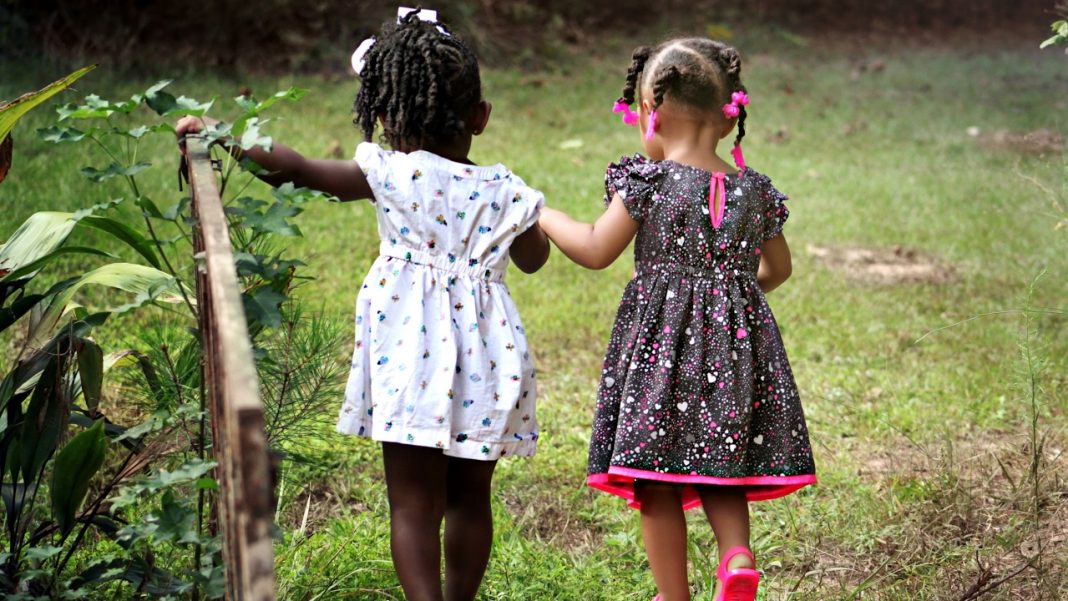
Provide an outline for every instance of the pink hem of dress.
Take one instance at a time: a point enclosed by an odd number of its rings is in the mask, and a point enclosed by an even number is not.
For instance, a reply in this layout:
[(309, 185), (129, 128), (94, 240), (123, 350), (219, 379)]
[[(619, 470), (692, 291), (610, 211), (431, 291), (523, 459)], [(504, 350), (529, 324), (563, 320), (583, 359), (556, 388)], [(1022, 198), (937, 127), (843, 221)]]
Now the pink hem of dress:
[(632, 508), (640, 509), (641, 505), (634, 495), (634, 480), (651, 480), (685, 485), (682, 501), (684, 511), (701, 506), (701, 500), (693, 485), (711, 485), (752, 487), (746, 491), (747, 500), (752, 501), (770, 500), (785, 496), (806, 486), (816, 484), (818, 480), (814, 474), (807, 474), (791, 476), (754, 476), (734, 478), (665, 473), (624, 467), (612, 466), (607, 473), (593, 474), (587, 477), (587, 486), (624, 498)]

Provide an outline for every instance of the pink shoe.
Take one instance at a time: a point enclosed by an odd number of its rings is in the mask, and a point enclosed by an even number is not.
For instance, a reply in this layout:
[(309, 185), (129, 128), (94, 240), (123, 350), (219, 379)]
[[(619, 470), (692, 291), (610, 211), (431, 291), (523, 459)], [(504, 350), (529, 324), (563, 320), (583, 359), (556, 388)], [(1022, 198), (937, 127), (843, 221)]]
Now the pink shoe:
[(662, 598), (660, 594), (657, 594), (653, 599), (652, 601), (661, 601)]
[(721, 584), (720, 594), (713, 601), (755, 601), (760, 575), (757, 570), (749, 568), (740, 568), (728, 570), (727, 566), (731, 559), (740, 554), (747, 555), (755, 565), (755, 560), (751, 551), (744, 547), (735, 547), (725, 553), (717, 570), (717, 577)]

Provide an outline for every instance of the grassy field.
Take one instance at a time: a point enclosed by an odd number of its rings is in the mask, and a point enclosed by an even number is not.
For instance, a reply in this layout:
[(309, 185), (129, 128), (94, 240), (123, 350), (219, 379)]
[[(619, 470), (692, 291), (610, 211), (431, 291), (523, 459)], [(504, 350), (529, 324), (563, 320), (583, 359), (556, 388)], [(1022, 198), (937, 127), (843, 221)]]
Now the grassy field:
[[(747, 159), (792, 197), (787, 235), (795, 256), (794, 277), (771, 297), (801, 387), (821, 483), (788, 498), (754, 505), (754, 547), (766, 575), (761, 600), (969, 600), (1059, 599), (1068, 597), (1066, 429), (1068, 392), (1068, 231), (1054, 228), (1068, 199), (1068, 172), (1061, 152), (1037, 152), (1015, 136), (1043, 128), (1065, 133), (1068, 65), (1063, 54), (1027, 46), (978, 50), (825, 48), (762, 34), (736, 40), (747, 58), (744, 76), (752, 97)], [(534, 277), (514, 271), (509, 280), (539, 361), (541, 442), (537, 458), (502, 462), (495, 489), (496, 543), (481, 599), (648, 600), (655, 592), (641, 546), (637, 515), (616, 499), (584, 488), (586, 447), (600, 360), (619, 296), (632, 268), (629, 257), (600, 272), (584, 271), (558, 254)], [(639, 149), (637, 134), (608, 112), (621, 87), (626, 51), (606, 59), (584, 58), (568, 69), (539, 73), (487, 72), (486, 95), (494, 104), (493, 120), (473, 151), (476, 161), (504, 162), (547, 195), (549, 204), (591, 220), (601, 211), (603, 169), (608, 162)], [(326, 428), (300, 450), (318, 463), (286, 468), (279, 516), (286, 538), (277, 545), (279, 597), (287, 599), (403, 599), (389, 562), (387, 510), (376, 445), (341, 438)], [(269, 133), (308, 154), (321, 156), (336, 144), (348, 155), (358, 139), (348, 120), (356, 81), (315, 77), (239, 78), (198, 74), (178, 77), (174, 91), (226, 103), (245, 84), (261, 96), (293, 84), (312, 91), (299, 105), (277, 109)], [(362, 203), (311, 207), (298, 221), (307, 236), (292, 243), (318, 278), (302, 291), (309, 304), (346, 323), (359, 282), (374, 257), (377, 242), (372, 209)], [(89, 148), (54, 147), (35, 140), (31, 130), (51, 124), (53, 115), (42, 109), (16, 130), (15, 167), (0, 189), (2, 231), (10, 231), (33, 210), (79, 208), (105, 200), (107, 189), (87, 186), (77, 168), (106, 163)], [(931, 281), (877, 282), (859, 278), (860, 268), (826, 263), (817, 256), (823, 247), (840, 256), (848, 246), (884, 249), (934, 265)], [(710, 530), (695, 513), (691, 526), (695, 599), (709, 600), (714, 567)], [(145, 155), (160, 167), (146, 185), (162, 206), (177, 200), (174, 149), (161, 141)], [(79, 84), (83, 92), (125, 97), (169, 74), (118, 77), (99, 71)], [(12, 97), (59, 74), (5, 64), (0, 98)]]

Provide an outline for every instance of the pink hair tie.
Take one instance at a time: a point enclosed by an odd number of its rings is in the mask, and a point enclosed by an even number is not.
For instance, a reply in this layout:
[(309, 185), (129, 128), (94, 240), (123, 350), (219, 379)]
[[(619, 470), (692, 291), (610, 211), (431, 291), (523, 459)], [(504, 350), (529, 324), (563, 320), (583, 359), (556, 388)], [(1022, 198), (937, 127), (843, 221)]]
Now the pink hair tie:
[(741, 171), (746, 171), (746, 165), (740, 143), (734, 146), (731, 152), (731, 154), (737, 167)]
[(645, 135), (645, 140), (652, 140), (653, 138), (658, 116), (657, 111), (653, 110), (650, 114)]
[(748, 105), (750, 101), (747, 93), (741, 90), (739, 90), (732, 93), (731, 98), (731, 102), (724, 105), (722, 109), (724, 115), (729, 119), (731, 119), (739, 116), (741, 112), (741, 107)]
[(623, 113), (622, 121), (625, 125), (636, 126), (638, 122), (638, 114), (631, 110), (630, 106), (623, 99), (619, 99), (614, 104), (612, 109), (614, 113)]

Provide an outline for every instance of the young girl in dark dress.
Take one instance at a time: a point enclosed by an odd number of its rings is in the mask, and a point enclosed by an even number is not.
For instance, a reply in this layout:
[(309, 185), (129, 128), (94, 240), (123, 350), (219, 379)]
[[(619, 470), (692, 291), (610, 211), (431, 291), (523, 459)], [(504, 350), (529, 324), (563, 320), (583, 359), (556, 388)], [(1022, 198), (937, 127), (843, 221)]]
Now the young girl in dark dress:
[[(764, 295), (790, 277), (790, 251), (782, 232), (788, 213), (783, 196), (766, 176), (746, 166), (740, 149), (749, 99), (740, 79), (740, 57), (735, 49), (709, 39), (689, 37), (635, 50), (623, 94), (613, 109), (624, 114), (624, 122), (639, 126), (646, 156), (625, 157), (607, 168), (605, 212), (593, 225), (576, 222), (560, 211), (544, 208), (539, 224), (561, 251), (578, 264), (599, 270), (614, 262), (634, 237), (636, 276), (625, 286), (601, 374), (589, 456), (588, 485), (622, 497), (641, 512), (643, 538), (661, 601), (689, 601), (684, 510), (702, 506), (715, 533), (720, 555), (716, 601), (753, 601), (760, 577), (749, 544), (748, 502), (780, 497), (817, 481), (802, 408), (780, 334)], [(737, 171), (717, 155), (717, 145), (737, 127), (732, 153)], [(638, 113), (630, 110), (637, 93)]]

